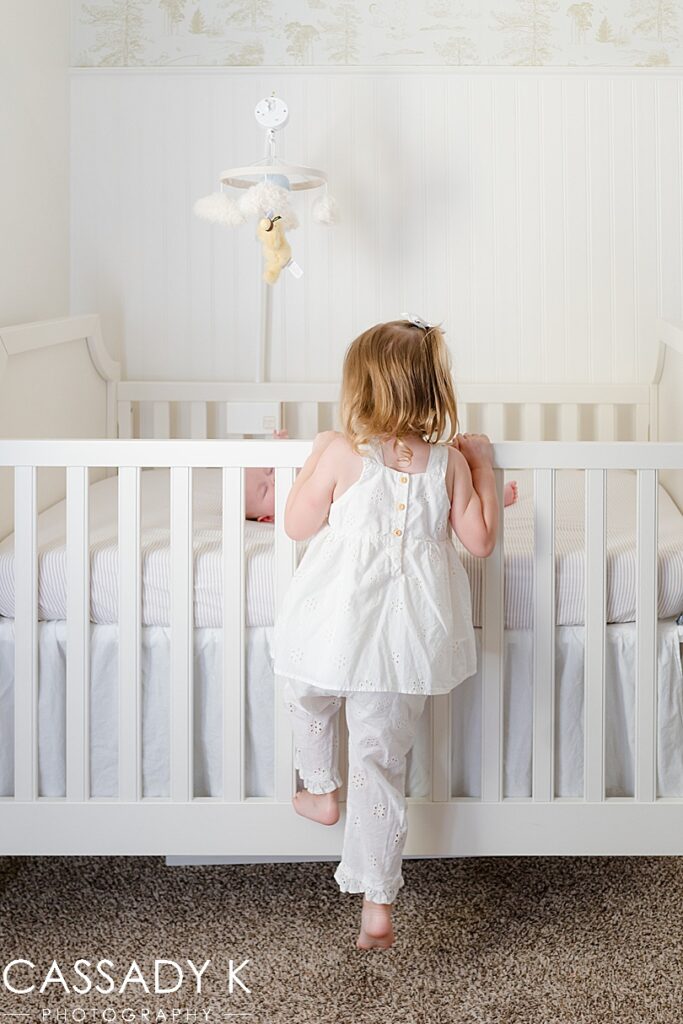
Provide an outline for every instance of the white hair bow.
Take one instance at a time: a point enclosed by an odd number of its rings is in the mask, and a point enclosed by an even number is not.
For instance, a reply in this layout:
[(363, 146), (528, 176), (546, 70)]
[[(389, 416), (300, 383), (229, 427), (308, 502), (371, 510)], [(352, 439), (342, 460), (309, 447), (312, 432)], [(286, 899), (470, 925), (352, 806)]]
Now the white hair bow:
[(434, 325), (427, 322), (421, 318), (413, 314), (402, 313), (404, 319), (408, 320), (411, 324), (427, 331), (431, 329)]

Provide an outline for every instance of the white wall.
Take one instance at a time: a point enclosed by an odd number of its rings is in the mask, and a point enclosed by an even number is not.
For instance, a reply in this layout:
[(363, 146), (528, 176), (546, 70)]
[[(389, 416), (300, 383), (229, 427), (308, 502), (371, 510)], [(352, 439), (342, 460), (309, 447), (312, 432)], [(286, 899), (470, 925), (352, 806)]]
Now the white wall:
[(0, 137), (2, 144), (0, 170), (0, 324), (6, 325), (68, 314), (69, 192), (69, 102), (68, 79), (69, 51), (69, 0), (1, 0), (2, 26), (0, 37)]
[(409, 309), (445, 324), (460, 380), (648, 381), (654, 368), (656, 316), (683, 319), (683, 238), (681, 74), (670, 70), (482, 69), (239, 69), (72, 70), (73, 140), (72, 304), (74, 312), (100, 310), (107, 338), (121, 343), (128, 377), (251, 379), (259, 324), (260, 257), (252, 222), (232, 230), (209, 225), (192, 215), (192, 201), (215, 188), (220, 170), (261, 157), (263, 137), (253, 117), (255, 102), (273, 90), (288, 101), (291, 113), (282, 148), (288, 159), (327, 169), (344, 218), (333, 230), (309, 221), (310, 196), (296, 196), (302, 223), (289, 237), (305, 276), (297, 282), (286, 273), (275, 288), (273, 379), (336, 379), (344, 348), (359, 330)]

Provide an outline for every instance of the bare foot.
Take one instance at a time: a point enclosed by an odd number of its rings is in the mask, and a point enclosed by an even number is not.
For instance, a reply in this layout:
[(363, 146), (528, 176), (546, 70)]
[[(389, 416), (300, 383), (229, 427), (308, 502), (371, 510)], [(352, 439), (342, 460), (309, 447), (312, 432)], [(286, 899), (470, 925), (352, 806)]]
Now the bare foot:
[(391, 947), (394, 941), (394, 935), (392, 921), (392, 904), (379, 904), (363, 899), (361, 926), (357, 942), (357, 947), (364, 950), (377, 949), (385, 949)]
[(505, 484), (504, 491), (504, 506), (506, 507), (514, 503), (518, 500), (518, 488), (517, 481), (513, 480)]
[(303, 788), (295, 794), (292, 801), (295, 811), (300, 815), (316, 822), (327, 825), (333, 825), (339, 820), (338, 789), (326, 794), (314, 794)]

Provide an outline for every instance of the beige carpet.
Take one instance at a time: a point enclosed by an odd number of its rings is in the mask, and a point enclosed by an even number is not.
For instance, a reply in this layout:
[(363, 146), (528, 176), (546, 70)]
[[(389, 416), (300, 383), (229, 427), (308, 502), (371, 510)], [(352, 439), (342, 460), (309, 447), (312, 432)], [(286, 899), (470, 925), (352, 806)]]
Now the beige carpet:
[[(83, 1007), (92, 1022), (104, 1008), (119, 1021), (122, 1008), (149, 1011), (151, 1024), (160, 1008), (172, 1024), (171, 1009), (180, 1008), (179, 1024), (187, 1022), (187, 1009), (209, 1011), (208, 1024), (235, 1020), (253, 1024), (435, 1024), (446, 1022), (534, 1022), (549, 1024), (682, 1022), (683, 1018), (683, 858), (488, 859), (451, 861), (409, 861), (405, 865), (406, 884), (396, 905), (397, 944), (391, 952), (361, 953), (354, 946), (360, 898), (339, 894), (332, 878), (333, 864), (185, 867), (167, 867), (161, 858), (0, 858), (0, 950), (3, 965), (16, 956), (34, 961), (39, 985), (53, 959), (58, 959), (70, 984), (79, 984), (70, 967), (77, 958), (114, 960), (117, 986), (134, 958), (151, 981), (153, 958), (212, 963), (201, 997), (188, 988), (175, 995), (146, 995), (133, 985), (124, 996), (60, 994), (12, 996), (0, 985), (0, 1021), (12, 1024), (41, 1020), (42, 1007), (63, 1008)], [(228, 997), (218, 984), (230, 958), (251, 960), (241, 975), (252, 991)]]

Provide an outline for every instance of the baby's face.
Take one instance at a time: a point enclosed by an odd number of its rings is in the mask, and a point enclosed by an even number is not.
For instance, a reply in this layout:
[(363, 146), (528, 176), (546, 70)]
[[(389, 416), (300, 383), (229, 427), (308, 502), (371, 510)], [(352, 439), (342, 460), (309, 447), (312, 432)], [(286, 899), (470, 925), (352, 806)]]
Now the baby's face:
[(248, 467), (245, 472), (245, 514), (247, 519), (263, 522), (274, 522), (274, 509), (275, 505), (274, 486), (274, 468)]

